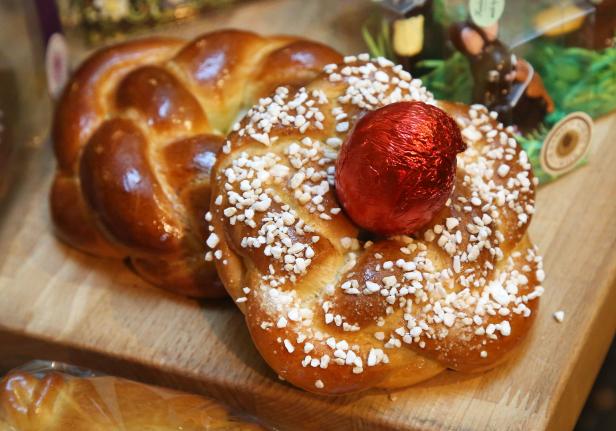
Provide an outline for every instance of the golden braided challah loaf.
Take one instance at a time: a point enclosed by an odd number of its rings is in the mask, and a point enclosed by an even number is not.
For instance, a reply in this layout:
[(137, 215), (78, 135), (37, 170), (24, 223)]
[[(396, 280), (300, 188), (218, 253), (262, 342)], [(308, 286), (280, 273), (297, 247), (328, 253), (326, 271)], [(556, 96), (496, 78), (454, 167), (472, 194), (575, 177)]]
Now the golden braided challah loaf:
[[(418, 80), (413, 80), (408, 73), (384, 59), (369, 61), (366, 55), (345, 58), (345, 63), (326, 66), (321, 77), (296, 92), (281, 88), (254, 106), (229, 136), (213, 169), (211, 217), (214, 230), (208, 242), (222, 281), (242, 311), (256, 346), (269, 365), (284, 379), (307, 390), (322, 393), (342, 393), (374, 387), (393, 388), (416, 383), (449, 368), (462, 371), (477, 371), (496, 365), (512, 350), (528, 332), (537, 308), (543, 274), (541, 261), (525, 233), (534, 209), (534, 182), (526, 154), (518, 147), (510, 129), (503, 128), (485, 108), (435, 101)], [(411, 236), (367, 239), (340, 209), (333, 187), (338, 150), (357, 119), (365, 111), (403, 100), (416, 100), (438, 105), (456, 120), (468, 149), (459, 155), (454, 190), (445, 207), (423, 231)]]
[(221, 31), (204, 35), (189, 43), (173, 39), (150, 39), (126, 43), (102, 50), (85, 62), (70, 81), (56, 109), (53, 134), (58, 170), (51, 191), (51, 211), (59, 236), (75, 247), (96, 255), (130, 258), (131, 264), (142, 277), (159, 286), (194, 297), (213, 297), (225, 294), (212, 264), (204, 261), (205, 245), (208, 227), (203, 219), (209, 205), (210, 169), (228, 128), (241, 112), (279, 85), (298, 85), (313, 79), (325, 64), (341, 59), (336, 52), (321, 44), (292, 37), (263, 37), (244, 31)]

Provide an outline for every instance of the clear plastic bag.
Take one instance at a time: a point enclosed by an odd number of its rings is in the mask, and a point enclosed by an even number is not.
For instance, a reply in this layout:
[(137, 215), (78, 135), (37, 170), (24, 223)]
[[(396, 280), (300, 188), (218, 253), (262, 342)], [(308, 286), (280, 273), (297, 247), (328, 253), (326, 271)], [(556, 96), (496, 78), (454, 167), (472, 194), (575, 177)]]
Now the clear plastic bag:
[(57, 362), (35, 361), (10, 372), (0, 381), (0, 431), (86, 431), (112, 430), (125, 431), (155, 431), (178, 430), (186, 431), (207, 430), (262, 430), (259, 425), (245, 421), (233, 415), (224, 407), (212, 399), (148, 385), (120, 378), (101, 375), (89, 370)]

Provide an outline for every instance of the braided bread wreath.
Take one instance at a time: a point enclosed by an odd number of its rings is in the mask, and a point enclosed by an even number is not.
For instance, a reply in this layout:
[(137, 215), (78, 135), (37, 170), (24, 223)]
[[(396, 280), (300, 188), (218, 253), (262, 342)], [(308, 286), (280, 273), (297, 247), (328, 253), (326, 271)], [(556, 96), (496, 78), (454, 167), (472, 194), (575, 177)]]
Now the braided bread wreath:
[(203, 221), (210, 199), (210, 170), (226, 133), (239, 114), (281, 84), (301, 85), (316, 77), (324, 65), (342, 60), (338, 53), (323, 44), (287, 36), (263, 37), (244, 31), (227, 30), (206, 34), (188, 43), (182, 40), (156, 38), (130, 42), (110, 47), (96, 53), (81, 66), (69, 83), (57, 107), (54, 120), (53, 139), (58, 168), (50, 195), (51, 213), (59, 237), (75, 247), (95, 255), (120, 258), (127, 257), (139, 275), (158, 286), (193, 297), (214, 297), (226, 294), (217, 277), (214, 265), (204, 261), (207, 226)]
[[(279, 87), (272, 96), (260, 100), (232, 130), (212, 171), (211, 233), (208, 242), (221, 279), (243, 313), (256, 348), (280, 377), (306, 390), (328, 394), (345, 393), (373, 387), (396, 388), (418, 383), (447, 369), (472, 372), (494, 367), (518, 344), (529, 330), (542, 292), (543, 264), (526, 232), (534, 207), (534, 181), (526, 154), (518, 147), (510, 129), (506, 129), (483, 107), (436, 101), (417, 79), (385, 59), (370, 60), (366, 54), (344, 58), (344, 63), (327, 65), (320, 77), (298, 92)], [(468, 149), (458, 156), (455, 187), (446, 205), (428, 227), (412, 236), (398, 236), (372, 241), (358, 240), (358, 229), (341, 210), (333, 189), (337, 152), (360, 114), (397, 101), (415, 100), (438, 105), (456, 120)]]

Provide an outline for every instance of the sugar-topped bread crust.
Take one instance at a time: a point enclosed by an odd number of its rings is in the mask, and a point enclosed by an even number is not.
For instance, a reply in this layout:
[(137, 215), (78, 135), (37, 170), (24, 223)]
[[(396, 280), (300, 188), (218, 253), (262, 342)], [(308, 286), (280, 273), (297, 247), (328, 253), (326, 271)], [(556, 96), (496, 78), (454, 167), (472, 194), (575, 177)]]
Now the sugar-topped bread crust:
[[(483, 107), (436, 101), (424, 87), (400, 67), (384, 59), (371, 60), (365, 55), (345, 58), (345, 63), (327, 65), (319, 78), (295, 92), (283, 87), (254, 106), (242, 121), (234, 125), (213, 170), (208, 259), (214, 260), (223, 283), (243, 312), (253, 340), (268, 364), (284, 379), (307, 390), (322, 393), (343, 393), (375, 387), (396, 388), (424, 380), (448, 368), (469, 372), (487, 369), (502, 361), (526, 335), (535, 315), (544, 277), (541, 260), (526, 233), (534, 208), (534, 181), (527, 155), (518, 147), (511, 130), (504, 127)], [(469, 149), (458, 155), (456, 182), (449, 201), (428, 227), (414, 235), (361, 241), (358, 229), (339, 208), (334, 189), (335, 163), (340, 146), (361, 112), (404, 100), (416, 100), (437, 105), (454, 117)]]

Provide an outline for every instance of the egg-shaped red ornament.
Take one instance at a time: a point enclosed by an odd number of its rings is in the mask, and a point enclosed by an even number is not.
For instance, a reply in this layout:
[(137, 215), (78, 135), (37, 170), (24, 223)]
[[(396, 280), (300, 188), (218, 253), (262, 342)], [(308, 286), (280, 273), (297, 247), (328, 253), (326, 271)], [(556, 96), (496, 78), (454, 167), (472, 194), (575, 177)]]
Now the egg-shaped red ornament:
[(359, 226), (372, 232), (383, 235), (410, 234), (425, 226), (444, 206), (451, 193), (455, 179), (457, 153), (464, 151), (466, 147), (455, 120), (438, 107), (421, 102), (397, 102), (367, 113), (358, 120), (342, 145), (336, 165), (335, 183), (337, 196), (347, 215)]

